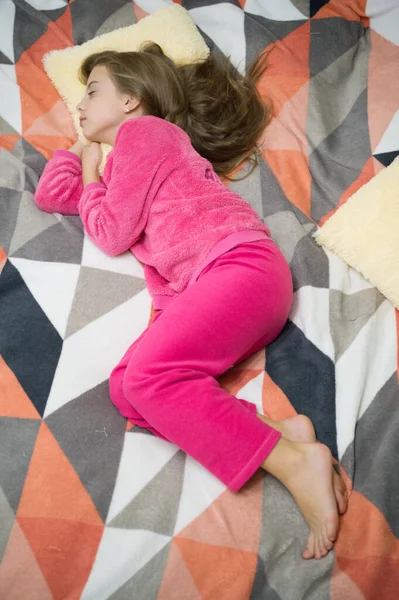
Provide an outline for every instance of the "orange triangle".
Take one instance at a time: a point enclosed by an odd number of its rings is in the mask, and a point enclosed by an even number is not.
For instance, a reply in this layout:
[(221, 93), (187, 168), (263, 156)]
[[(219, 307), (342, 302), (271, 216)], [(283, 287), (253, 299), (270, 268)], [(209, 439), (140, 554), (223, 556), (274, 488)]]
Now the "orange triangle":
[(393, 73), (399, 63), (399, 47), (395, 45), (380, 35), (372, 29), (370, 29), (371, 48), (368, 63), (368, 106), (369, 128), (370, 138), (372, 151), (374, 152), (398, 109), (399, 87), (399, 76)]
[(271, 169), (288, 199), (294, 205), (306, 215), (311, 218), (311, 186), (312, 178), (309, 170), (307, 158), (302, 151), (284, 150), (271, 150), (265, 149), (262, 153), (265, 161)]
[(28, 599), (33, 597), (42, 600), (53, 600), (53, 596), (29, 544), (26, 539), (17, 521), (14, 521), (13, 527), (8, 542), (7, 546), (0, 565), (0, 598)]
[(93, 566), (103, 531), (104, 526), (97, 526), (75, 521), (66, 521), (62, 519), (42, 518), (24, 518), (18, 516), (18, 521), (32, 549), (52, 593), (54, 598), (64, 599), (69, 598), (80, 598)]
[(258, 549), (262, 520), (262, 505), (264, 474), (259, 470), (241, 490), (239, 494), (227, 490), (222, 494), (202, 513), (179, 532), (179, 537), (187, 538), (199, 542), (208, 543), (214, 545), (230, 547), (239, 550), (256, 553)]
[(68, 110), (64, 102), (60, 98), (49, 111), (43, 114), (35, 120), (31, 127), (25, 132), (24, 137), (37, 134), (40, 135), (53, 135), (77, 139), (77, 135), (71, 118)]
[(0, 275), (2, 271), (4, 266), (5, 266), (7, 259), (7, 255), (2, 247), (0, 245)]
[(359, 176), (347, 189), (343, 194), (340, 199), (336, 207), (321, 219), (319, 225), (321, 227), (342, 205), (346, 203), (348, 199), (364, 185), (367, 183), (375, 176), (374, 161), (373, 157), (371, 157), (365, 164)]
[(64, 519), (92, 525), (102, 525), (102, 521), (92, 500), (74, 469), (68, 460), (45, 422), (41, 423), (24, 486), (18, 509), (18, 517), (27, 517), (55, 519)]
[(0, 134), (0, 147), (10, 151), (13, 149), (16, 143), (21, 137), (20, 135), (14, 134)]
[(392, 600), (398, 600), (399, 578), (399, 560), (391, 559), (387, 557), (382, 557), (373, 555), (360, 559), (352, 559), (340, 558), (338, 561), (341, 568), (354, 582), (363, 594), (365, 599)]
[(201, 595), (205, 599), (217, 598), (219, 600), (241, 600), (250, 596), (257, 564), (257, 553), (239, 550), (197, 542), (174, 536), (174, 542), (178, 547)]
[(47, 31), (21, 55), (15, 67), (17, 83), (20, 87), (20, 96), (22, 116), (22, 131), (24, 132), (29, 129), (37, 118), (50, 110), (60, 97), (45, 71), (41, 61), (44, 54), (52, 50), (73, 46), (73, 41), (70, 33), (72, 29), (69, 7), (55, 23), (50, 22)]
[(141, 20), (143, 18), (147, 16), (148, 16), (149, 13), (145, 12), (136, 2), (133, 2), (133, 4), (136, 20), (137, 22)]
[(345, 0), (345, 3), (340, 0), (331, 0), (319, 10), (313, 18), (316, 19), (341, 17), (348, 21), (361, 21), (363, 27), (369, 27), (369, 19), (366, 15), (366, 4), (367, 0)]
[(175, 542), (172, 541), (170, 548), (166, 565), (162, 577), (162, 581), (157, 594), (157, 600), (180, 600), (184, 599), (197, 600), (203, 600), (203, 596), (200, 595), (196, 587), (178, 548)]
[(263, 371), (265, 364), (265, 349), (261, 349), (261, 350), (251, 355), (250, 357), (239, 363), (233, 368), (240, 370), (250, 370)]
[(351, 578), (339, 568), (339, 564), (335, 563), (332, 576), (330, 582), (331, 600), (366, 600), (364, 596), (357, 587)]
[[(296, 415), (297, 413), (288, 399), (280, 387), (276, 385), (267, 373), (265, 373), (262, 392), (263, 404), (263, 410), (266, 416), (272, 420), (279, 421)], [(267, 350), (266, 352), (266, 362), (267, 360)]]
[(271, 52), (267, 62), (269, 66), (261, 78), (258, 85), (259, 92), (266, 102), (271, 98), (273, 105), (273, 111), (276, 116), (286, 101), (290, 98), (308, 81), (310, 76), (308, 63), (310, 43), (310, 21), (306, 21), (305, 23), (290, 33), (282, 39), (268, 46), (264, 51), (266, 53)]
[(73, 144), (75, 140), (64, 136), (42, 135), (26, 135), (25, 138), (34, 148), (48, 159), (50, 159), (53, 154), (55, 150), (60, 149), (68, 150)]
[(41, 418), (35, 407), (28, 397), (14, 374), (0, 355), (0, 417), (9, 417), (29, 419), (39, 419)]
[(238, 391), (244, 387), (247, 383), (258, 376), (264, 369), (244, 369), (232, 368), (224, 374), (216, 379), (222, 388), (227, 392), (232, 395), (236, 395)]

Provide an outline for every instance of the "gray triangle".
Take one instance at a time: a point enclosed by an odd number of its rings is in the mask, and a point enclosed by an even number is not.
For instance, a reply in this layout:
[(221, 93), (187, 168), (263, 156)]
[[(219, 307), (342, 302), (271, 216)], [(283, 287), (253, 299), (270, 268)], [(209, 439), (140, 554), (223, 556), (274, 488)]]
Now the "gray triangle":
[(96, 33), (103, 23), (119, 9), (129, 3), (133, 13), (133, 4), (124, 0), (112, 0), (112, 3), (107, 0), (96, 0), (94, 11), (91, 3), (83, 2), (74, 2), (69, 4), (72, 21), (72, 29), (74, 44), (78, 45), (91, 39), (96, 35)]
[(80, 270), (79, 278), (77, 283), (76, 290), (67, 326), (65, 339), (88, 324), (134, 296), (144, 289), (146, 286), (145, 280), (131, 276), (94, 268), (82, 266)]
[(310, 76), (312, 77), (329, 66), (340, 57), (353, 47), (355, 51), (360, 39), (365, 35), (364, 27), (360, 21), (350, 21), (337, 16), (332, 18), (313, 19), (310, 21), (311, 27), (311, 32), (309, 58), (309, 62)]
[(7, 418), (0, 418), (0, 455), (1, 459), (0, 480), (0, 485), (6, 497), (11, 508), (16, 512), (17, 510), (25, 479), (41, 421), (39, 419)]
[(293, 278), (294, 291), (296, 291), (301, 287), (309, 285), (315, 287), (329, 289), (329, 263), (327, 255), (323, 249), (317, 245), (310, 232), (308, 235), (302, 237), (297, 243), (290, 265)]
[(314, 225), (310, 223), (302, 225), (291, 211), (281, 211), (269, 216), (263, 220), (272, 233), (272, 235), (278, 236), (279, 242), (279, 246), (284, 255), (285, 258), (289, 264), (293, 257), (297, 243), (305, 236), (314, 229)]
[(24, 190), (21, 197), (16, 226), (14, 232), (9, 249), (10, 254), (15, 253), (16, 251), (45, 230), (58, 222), (57, 218), (52, 214), (46, 213), (40, 210), (36, 205), (32, 193)]
[(0, 486), (0, 488), (0, 553), (0, 564), (1, 564), (8, 542), (9, 538), (15, 519), (15, 514), (11, 508)]
[(61, 221), (47, 229), (26, 244), (14, 254), (15, 257), (41, 261), (72, 263), (73, 264), (80, 264), (82, 255), (83, 243), (83, 226), (79, 217), (63, 217)]
[(375, 288), (369, 288), (349, 295), (337, 290), (330, 290), (330, 328), (335, 350), (335, 360), (338, 360), (350, 346), (362, 328), (377, 310), (384, 300), (384, 296)]
[(368, 126), (367, 101), (367, 89), (356, 100), (350, 112), (338, 128), (327, 137), (309, 157), (309, 167), (312, 174), (311, 199), (312, 206), (311, 211), (312, 218), (317, 222), (337, 206), (342, 195), (359, 176), (367, 161), (371, 156), (371, 150)]
[(0, 134), (9, 134), (18, 135), (19, 137), (20, 134), (11, 127), (8, 122), (6, 122), (0, 115)]
[(135, 599), (156, 600), (158, 596), (159, 589), (163, 578), (170, 550), (171, 542), (169, 542), (143, 567), (129, 580), (110, 597), (109, 600), (131, 600)]
[(342, 460), (344, 468), (351, 459), (354, 450), (354, 458), (356, 466), (354, 472), (354, 489), (363, 495), (379, 509), (395, 536), (399, 537), (398, 493), (399, 485), (399, 471), (397, 464), (399, 453), (399, 396), (398, 375), (397, 370), (380, 389), (373, 400), (356, 425), (356, 432), (354, 441), (347, 449)]
[(126, 421), (118, 412), (110, 401), (108, 382), (104, 382), (78, 397), (48, 416), (45, 420), (92, 499), (101, 517), (105, 522), (114, 488), (124, 441), (126, 426)]
[(0, 179), (0, 186), (10, 189), (21, 191), (24, 189), (25, 181), (25, 167), (21, 158), (14, 155), (15, 154), (4, 149), (0, 149), (1, 164)]
[(17, 142), (12, 150), (12, 154), (21, 161), (23, 162), (26, 167), (25, 182), (26, 189), (28, 189), (34, 193), (36, 189), (39, 178), (42, 173), (47, 162), (46, 158), (31, 145), (28, 141), (21, 137)]
[[(229, 189), (241, 196), (258, 214), (261, 219), (263, 218), (262, 195), (260, 175), (260, 169), (258, 165), (252, 172), (252, 173), (243, 179), (232, 181), (229, 185)], [(248, 161), (247, 163), (237, 176), (242, 177), (251, 170), (251, 166)]]
[(96, 31), (95, 36), (96, 37), (103, 34), (108, 33), (122, 27), (126, 27), (132, 25), (136, 23), (136, 19), (134, 10), (132, 10), (131, 2), (120, 8), (103, 22), (100, 28)]
[(145, 529), (160, 534), (173, 536), (179, 505), (184, 475), (185, 455), (180, 449), (166, 464), (161, 470), (108, 525), (113, 527)]
[(250, 597), (249, 600), (281, 600), (280, 596), (277, 594), (273, 588), (268, 585), (266, 574), (266, 568), (264, 562), (258, 554), (257, 566)]
[(290, 0), (293, 5), (306, 17), (310, 17), (310, 0)]
[(22, 192), (6, 188), (0, 187), (0, 244), (7, 254), (9, 251), (9, 247), (17, 222), (19, 208)]
[(9, 57), (7, 57), (4, 53), (0, 51), (0, 64), (5, 64), (10, 65), (14, 64)]

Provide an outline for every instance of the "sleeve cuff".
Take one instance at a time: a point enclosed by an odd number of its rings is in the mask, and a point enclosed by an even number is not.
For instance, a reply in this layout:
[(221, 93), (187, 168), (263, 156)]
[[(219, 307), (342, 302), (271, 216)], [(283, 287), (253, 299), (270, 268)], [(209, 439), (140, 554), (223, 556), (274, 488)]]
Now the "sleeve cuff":
[(89, 191), (92, 189), (100, 188), (103, 189), (105, 188), (105, 185), (102, 183), (97, 182), (93, 182), (86, 185), (83, 190), (84, 192)]
[(75, 160), (80, 164), (81, 164), (81, 159), (75, 154), (74, 153), (67, 150), (64, 150), (60, 149), (62, 150), (57, 150), (53, 153), (53, 157), (60, 157), (67, 158)]

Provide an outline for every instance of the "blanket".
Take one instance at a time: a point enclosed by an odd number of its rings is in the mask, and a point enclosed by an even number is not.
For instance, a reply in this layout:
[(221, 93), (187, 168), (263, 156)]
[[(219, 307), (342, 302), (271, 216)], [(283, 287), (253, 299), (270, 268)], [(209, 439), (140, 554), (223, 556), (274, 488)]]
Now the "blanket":
[(313, 420), (319, 440), (329, 446), (351, 493), (334, 551), (321, 561), (301, 559), (308, 529), (290, 494), (272, 477), (259, 472), (239, 492), (234, 494), (177, 447), (126, 423), (110, 402), (107, 381), (110, 371), (151, 319), (151, 304), (140, 264), (129, 254), (109, 259), (85, 236), (79, 218), (41, 213), (33, 203), (34, 190), (46, 161), (56, 148), (69, 148), (76, 136), (66, 108), (43, 70), (41, 59), (46, 52), (78, 44), (117, 27), (129, 25), (168, 3), (162, 0), (95, 0), (4, 0), (0, 5), (0, 355), (0, 597), (5, 600), (124, 600), (328, 600), (396, 600), (399, 583), (399, 469), (398, 312), (364, 278), (314, 242), (313, 233), (352, 194), (398, 155), (399, 64), (398, 9), (395, 0), (278, 0), (182, 1), (213, 52), (229, 54), (238, 69), (245, 70), (259, 53), (270, 50), (268, 70), (260, 81), (260, 93), (273, 101), (275, 116), (266, 132), (259, 166), (248, 178), (231, 184), (261, 215), (291, 266), (296, 294), (285, 330), (271, 345), (219, 378), (222, 387), (249, 401), (274, 420), (302, 412)]

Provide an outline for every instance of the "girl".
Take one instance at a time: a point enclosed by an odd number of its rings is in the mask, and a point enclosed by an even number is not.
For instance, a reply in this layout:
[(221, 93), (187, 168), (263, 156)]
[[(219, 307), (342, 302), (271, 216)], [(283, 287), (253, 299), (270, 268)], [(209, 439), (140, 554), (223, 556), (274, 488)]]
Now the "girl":
[[(78, 142), (68, 151), (56, 151), (43, 172), (35, 197), (37, 205), (44, 211), (80, 215), (88, 235), (106, 254), (117, 255), (129, 249), (142, 264), (156, 314), (150, 326), (128, 350), (110, 376), (110, 398), (121, 413), (131, 421), (178, 445), (234, 491), (239, 490), (260, 467), (280, 480), (294, 496), (311, 530), (303, 558), (323, 558), (332, 547), (338, 531), (338, 514), (346, 510), (346, 494), (342, 479), (334, 473), (330, 451), (316, 441), (313, 426), (303, 415), (275, 423), (256, 413), (255, 406), (222, 390), (215, 378), (274, 340), (286, 323), (292, 299), (292, 283), (289, 267), (260, 218), (244, 200), (223, 185), (218, 175), (226, 175), (252, 152), (270, 114), (254, 87), (264, 69), (259, 59), (246, 78), (234, 72), (229, 62), (221, 67), (212, 56), (204, 63), (178, 67), (153, 43), (138, 52), (102, 52), (88, 57), (81, 66), (80, 77), (87, 90), (77, 107), (83, 132), (91, 144), (83, 148)], [(101, 158), (100, 142), (113, 145), (101, 179), (98, 172)]]

